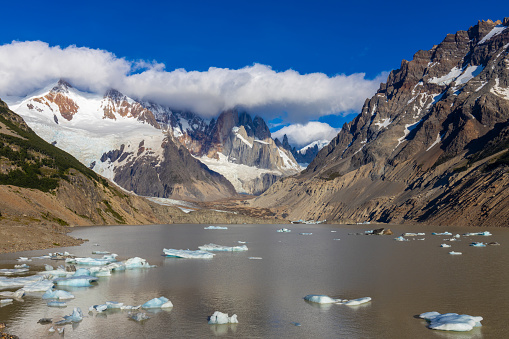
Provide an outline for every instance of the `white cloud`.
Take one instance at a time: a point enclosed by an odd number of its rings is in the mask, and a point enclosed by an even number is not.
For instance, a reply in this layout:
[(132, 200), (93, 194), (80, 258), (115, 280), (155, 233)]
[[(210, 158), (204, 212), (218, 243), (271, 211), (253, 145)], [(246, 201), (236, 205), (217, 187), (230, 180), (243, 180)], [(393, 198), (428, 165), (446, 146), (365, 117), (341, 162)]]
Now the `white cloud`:
[(298, 148), (309, 144), (318, 140), (325, 140), (330, 141), (338, 134), (341, 128), (334, 128), (326, 123), (311, 121), (305, 124), (295, 124), (284, 127), (276, 132), (272, 133), (273, 138), (277, 138), (282, 141), (284, 135), (286, 134), (291, 145)]
[(285, 114), (284, 122), (291, 123), (309, 121), (323, 115), (360, 111), (365, 99), (373, 95), (381, 82), (386, 80), (387, 72), (372, 80), (366, 79), (363, 73), (330, 77), (322, 73), (301, 74), (292, 70), (277, 72), (265, 65), (257, 64), (236, 70), (210, 67), (208, 71), (202, 72), (179, 69), (172, 71), (165, 71), (165, 65), (156, 62), (132, 61), (117, 57), (108, 51), (72, 46), (64, 48), (57, 46), (52, 47), (41, 41), (13, 42), (0, 47), (0, 96), (24, 96), (62, 78), (81, 89), (100, 92), (110, 88), (116, 88), (128, 96), (152, 101), (178, 109), (187, 109), (206, 117), (215, 116), (224, 109), (238, 107), (270, 119)]

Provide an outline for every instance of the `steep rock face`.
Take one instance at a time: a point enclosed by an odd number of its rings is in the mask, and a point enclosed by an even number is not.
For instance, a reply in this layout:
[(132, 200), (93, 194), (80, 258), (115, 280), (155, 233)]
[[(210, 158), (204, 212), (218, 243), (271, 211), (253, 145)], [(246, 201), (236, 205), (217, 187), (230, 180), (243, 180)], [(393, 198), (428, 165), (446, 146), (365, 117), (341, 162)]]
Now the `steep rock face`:
[(412, 61), (403, 61), (400, 68), (390, 73), (388, 79), (371, 99), (366, 100), (361, 113), (353, 121), (344, 125), (340, 133), (317, 156), (299, 177), (286, 179), (277, 183), (253, 204), (266, 207), (277, 201), (274, 206), (284, 206), (293, 219), (331, 219), (351, 221), (413, 222), (422, 221), (436, 224), (481, 225), (505, 226), (509, 211), (507, 161), (509, 106), (509, 29), (504, 25), (500, 22), (482, 21), (468, 30), (447, 35), (441, 43), (430, 50), (417, 52)]

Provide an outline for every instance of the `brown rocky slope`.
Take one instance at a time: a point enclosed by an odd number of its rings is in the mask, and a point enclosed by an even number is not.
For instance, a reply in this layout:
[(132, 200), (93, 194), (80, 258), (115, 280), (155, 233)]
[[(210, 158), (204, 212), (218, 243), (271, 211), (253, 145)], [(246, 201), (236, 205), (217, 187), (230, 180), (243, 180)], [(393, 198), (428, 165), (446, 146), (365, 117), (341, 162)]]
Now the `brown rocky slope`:
[(412, 61), (403, 61), (400, 69), (391, 72), (386, 83), (382, 83), (376, 94), (365, 102), (361, 113), (351, 122), (344, 125), (340, 133), (317, 156), (304, 172), (299, 175), (281, 180), (251, 204), (257, 207), (277, 207), (280, 212), (288, 214), (290, 219), (307, 219), (355, 222), (373, 221), (399, 223), (413, 223), (422, 222), (439, 225), (506, 226), (509, 218), (509, 17), (502, 22), (482, 21), (468, 30), (447, 35), (441, 43), (430, 50), (417, 52)]

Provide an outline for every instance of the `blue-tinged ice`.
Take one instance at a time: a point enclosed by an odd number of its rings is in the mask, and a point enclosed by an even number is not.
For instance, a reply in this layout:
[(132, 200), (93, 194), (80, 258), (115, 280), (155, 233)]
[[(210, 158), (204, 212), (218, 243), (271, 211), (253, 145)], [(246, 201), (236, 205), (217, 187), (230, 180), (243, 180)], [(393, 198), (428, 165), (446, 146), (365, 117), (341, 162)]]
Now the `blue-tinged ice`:
[(173, 305), (170, 300), (164, 297), (158, 297), (160, 298), (155, 298), (141, 305), (141, 307), (145, 309), (162, 308), (169, 308), (173, 307)]
[(486, 244), (482, 242), (473, 242), (469, 245), (471, 246), (476, 247), (486, 247)]
[(25, 290), (22, 288), (15, 291), (14, 292), (8, 291), (0, 292), (0, 297), (9, 298), (19, 299), (23, 297), (25, 293)]
[(48, 307), (66, 307), (68, 303), (61, 301), (51, 300), (53, 301), (48, 301), (47, 304)]
[(228, 227), (218, 226), (211, 226), (213, 225), (205, 227), (204, 228), (204, 229), (211, 230), (224, 230), (228, 229)]
[(98, 259), (99, 258), (92, 258), (88, 257), (86, 258), (70, 258), (66, 259), (66, 263), (71, 263), (79, 265), (86, 265), (95, 266), (106, 265), (112, 262), (111, 260), (102, 258)]
[(451, 255), (462, 255), (462, 252), (458, 252), (452, 251), (448, 253)]
[(108, 301), (104, 304), (106, 304), (108, 309), (121, 309), (124, 305), (123, 303), (111, 301)]
[(399, 241), (410, 241), (402, 236), (398, 236), (400, 237), (394, 238), (394, 240)]
[(85, 268), (78, 268), (73, 275), (74, 276), (92, 276), (91, 271), (89, 269)]
[(168, 257), (183, 258), (192, 258), (209, 259), (213, 258), (214, 254), (206, 251), (198, 250), (185, 250), (167, 249), (163, 249), (164, 254)]
[(126, 259), (123, 263), (126, 269), (148, 268), (151, 268), (156, 266), (154, 265), (150, 265), (145, 259), (137, 257)]
[(69, 292), (62, 290), (56, 290), (48, 289), (42, 296), (43, 299), (71, 299), (75, 298), (75, 296)]
[(325, 295), (307, 295), (303, 298), (307, 301), (322, 304), (326, 304), (337, 303), (343, 301), (340, 299), (335, 299)]
[(0, 276), (0, 289), (5, 288), (18, 288), (23, 287), (31, 283), (40, 281), (44, 279), (45, 278), (37, 275), (31, 275), (33, 276), (17, 277), (4, 277)]
[(280, 229), (279, 229), (275, 232), (282, 233), (291, 232), (291, 230), (286, 228), (282, 228)]
[(89, 310), (90, 312), (94, 310), (100, 313), (108, 309), (108, 305), (106, 304), (103, 304), (99, 305), (94, 305), (89, 307)]
[(403, 236), (422, 236), (426, 234), (424, 233), (418, 233), (406, 232), (408, 233), (404, 233)]
[(5, 275), (10, 275), (27, 273), (30, 270), (27, 268), (16, 268), (12, 269), (0, 269), (0, 274)]
[(96, 277), (82, 275), (80, 276), (73, 276), (65, 278), (58, 278), (53, 280), (54, 283), (60, 286), (65, 286), (84, 287), (88, 287), (92, 286), (91, 283), (98, 280), (98, 278)]
[(493, 235), (488, 231), (485, 231), (483, 232), (466, 233), (465, 232), (464, 236), (489, 236)]
[(438, 233), (434, 232), (430, 234), (435, 235), (444, 236), (442, 235), (452, 236), (452, 233), (446, 231), (447, 232), (440, 233)]
[(451, 245), (443, 243), (443, 244), (440, 245), (440, 247), (447, 248), (451, 247)]
[(83, 317), (83, 314), (80, 308), (78, 307), (76, 308), (74, 308), (73, 312), (71, 315), (65, 316), (64, 315), (63, 320), (61, 320), (55, 323), (56, 325), (60, 325), (69, 323), (73, 323), (82, 321)]
[(33, 282), (23, 286), (23, 289), (27, 292), (43, 292), (53, 287), (54, 283), (50, 280), (44, 279), (42, 280)]
[(14, 265), (14, 268), (18, 268), (16, 269), (23, 268), (29, 268), (29, 265), (25, 264), (20, 264), (18, 265)]
[(237, 314), (233, 314), (230, 318), (227, 313), (223, 313), (218, 311), (215, 311), (212, 316), (211, 315), (208, 321), (208, 324), (223, 324), (234, 323), (238, 323)]
[(0, 299), (0, 304), (5, 304), (13, 302), (13, 299), (7, 298), (5, 299)]
[(237, 246), (224, 246), (211, 243), (210, 244), (204, 245), (197, 247), (201, 250), (206, 251), (230, 251), (234, 252), (239, 251), (247, 251), (248, 249), (249, 248), (245, 245)]
[(427, 312), (419, 315), (419, 317), (428, 321), (429, 323), (428, 327), (435, 330), (454, 331), (469, 331), (476, 327), (482, 326), (480, 322), (484, 319), (481, 316), (459, 315), (456, 313), (451, 313), (441, 314), (437, 312)]

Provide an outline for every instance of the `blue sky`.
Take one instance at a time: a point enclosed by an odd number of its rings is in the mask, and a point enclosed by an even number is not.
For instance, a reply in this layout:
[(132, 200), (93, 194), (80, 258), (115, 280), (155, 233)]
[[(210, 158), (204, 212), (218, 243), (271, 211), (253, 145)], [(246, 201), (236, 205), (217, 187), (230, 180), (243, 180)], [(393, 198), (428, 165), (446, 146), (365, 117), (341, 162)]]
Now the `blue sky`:
[[(305, 83), (325, 84), (327, 93), (336, 91), (341, 95), (343, 86), (350, 86), (355, 79), (355, 85), (367, 87), (365, 92), (359, 89), (351, 90), (360, 97), (348, 104), (340, 99), (328, 106), (323, 102), (330, 100), (330, 93), (315, 100), (300, 101), (287, 97), (281, 100), (272, 96), (263, 103), (260, 98), (257, 102), (224, 99), (206, 113), (208, 103), (195, 109), (210, 117), (227, 104), (239, 105), (254, 114), (260, 114), (269, 121), (281, 121), (282, 125), (298, 123), (304, 125), (310, 120), (320, 120), (336, 128), (359, 112), (365, 97), (371, 96), (390, 70), (398, 68), (402, 59), (411, 60), (414, 53), (421, 49), (428, 49), (442, 41), (446, 34), (467, 29), (481, 19), (502, 19), (509, 14), (509, 3), (502, 1), (432, 1), (420, 2), (398, 1), (385, 2), (381, 1), (244, 1), (128, 1), (116, 2), (91, 0), (85, 2), (55, 1), (49, 2), (31, 1), (3, 3), (0, 24), (0, 45), (7, 45), (15, 41), (41, 41), (47, 44), (46, 49), (56, 46), (64, 49), (71, 45), (107, 52), (131, 64), (128, 73), (143, 72), (146, 68), (135, 70), (133, 64), (140, 60), (164, 67), (165, 72), (184, 69), (178, 76), (192, 76), (194, 82), (201, 81), (205, 71), (209, 80), (216, 74), (229, 83), (220, 82), (221, 90), (239, 83), (239, 72), (210, 72), (210, 67), (226, 70), (249, 69), (242, 73), (268, 75), (280, 83), (303, 81), (299, 88), (305, 88)], [(313, 79), (298, 77), (321, 72), (326, 78)], [(198, 96), (185, 93), (173, 97), (190, 96), (195, 102)], [(8, 63), (0, 63), (0, 67), (9, 67)], [(252, 68), (257, 63), (266, 67)], [(139, 96), (152, 98), (145, 92)], [(0, 86), (0, 95), (7, 91)], [(330, 80), (336, 77), (333, 85)]]

